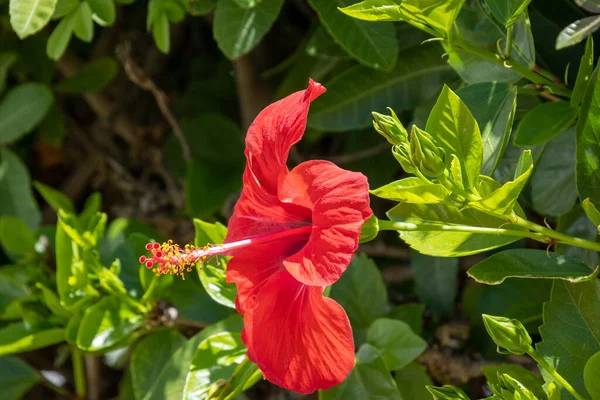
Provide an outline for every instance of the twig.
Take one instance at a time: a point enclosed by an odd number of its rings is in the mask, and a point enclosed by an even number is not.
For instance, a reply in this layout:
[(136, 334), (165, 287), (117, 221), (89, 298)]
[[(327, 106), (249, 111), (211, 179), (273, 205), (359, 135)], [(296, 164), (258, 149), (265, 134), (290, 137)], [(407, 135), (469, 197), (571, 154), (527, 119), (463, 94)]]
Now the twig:
[(100, 373), (100, 359), (98, 356), (86, 355), (84, 357), (86, 368), (88, 388), (88, 400), (100, 400), (100, 391), (101, 389), (100, 384), (101, 380)]
[(246, 130), (250, 125), (258, 113), (269, 104), (271, 97), (271, 92), (268, 88), (266, 82), (260, 76), (251, 58), (252, 54), (248, 54), (238, 58), (234, 62), (234, 67), (236, 83), (240, 105), (240, 109), (242, 120), (243, 129)]
[(327, 159), (332, 162), (336, 164), (345, 164), (362, 160), (371, 157), (380, 153), (385, 150), (390, 148), (390, 144), (388, 142), (384, 142), (375, 146), (354, 153), (328, 157)]
[(75, 399), (76, 395), (68, 390), (62, 387), (56, 385), (51, 382), (47, 379), (45, 377), (41, 376), (40, 380), (40, 384), (52, 390), (61, 396), (70, 399)]
[(163, 116), (170, 126), (181, 145), (183, 152), (184, 159), (189, 163), (192, 159), (192, 153), (184, 133), (168, 107), (166, 94), (160, 89), (156, 85), (148, 76), (132, 59), (130, 55), (131, 49), (131, 45), (128, 41), (117, 46), (116, 53), (123, 66), (126, 74), (131, 81), (139, 87), (152, 93)]

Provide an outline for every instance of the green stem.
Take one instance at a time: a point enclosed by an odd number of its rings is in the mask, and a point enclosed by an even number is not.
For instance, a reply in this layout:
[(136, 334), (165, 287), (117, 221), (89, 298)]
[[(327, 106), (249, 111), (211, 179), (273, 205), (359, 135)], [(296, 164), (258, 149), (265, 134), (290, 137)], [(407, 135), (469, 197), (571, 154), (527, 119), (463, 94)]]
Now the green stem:
[(499, 55), (465, 42), (454, 37), (451, 44), (467, 52), (494, 63), (507, 68), (509, 63), (511, 69), (525, 78), (534, 83), (546, 86), (551, 89), (552, 93), (564, 96), (570, 98), (572, 93), (570, 89), (557, 84), (512, 59), (506, 59)]
[(506, 45), (505, 49), (504, 56), (506, 60), (510, 60), (513, 45), (514, 31), (514, 27), (512, 24), (511, 26), (507, 28), (507, 34)]
[(438, 175), (437, 178), (443, 186), (450, 191), (472, 202), (475, 202), (481, 200), (481, 198), (472, 193), (467, 192), (453, 181), (449, 179), (449, 174), (448, 170), (444, 170), (444, 172)]
[(423, 222), (418, 224), (407, 222), (401, 222), (385, 220), (379, 220), (379, 230), (382, 231), (386, 230), (405, 231), (436, 231), (459, 232), (476, 233), (481, 234), (498, 235), (522, 237), (527, 237), (541, 242), (548, 243), (548, 238), (542, 234), (520, 230), (515, 230), (499, 228), (478, 227), (462, 225), (449, 225), (438, 223)]
[(75, 346), (71, 346), (71, 354), (74, 373), (75, 386), (75, 390), (78, 397), (82, 399), (86, 398), (86, 380), (84, 363), (83, 356), (82, 352)]
[(510, 222), (516, 225), (526, 228), (531, 231), (536, 232), (547, 237), (565, 244), (597, 251), (600, 251), (600, 243), (574, 237), (534, 223), (518, 216), (514, 212), (510, 218)]
[(578, 400), (589, 400), (580, 394), (559, 374), (552, 365), (549, 364), (543, 357), (543, 356), (532, 347), (528, 353), (538, 364), (542, 368), (547, 372), (566, 390), (573, 396)]

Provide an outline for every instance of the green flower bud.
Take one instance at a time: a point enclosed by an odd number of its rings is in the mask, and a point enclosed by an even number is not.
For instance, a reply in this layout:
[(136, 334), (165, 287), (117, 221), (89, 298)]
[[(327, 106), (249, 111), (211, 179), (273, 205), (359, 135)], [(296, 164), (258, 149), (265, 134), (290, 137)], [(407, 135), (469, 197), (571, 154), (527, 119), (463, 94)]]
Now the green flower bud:
[(362, 227), (359, 238), (359, 243), (365, 243), (370, 241), (376, 238), (378, 234), (379, 230), (379, 226), (377, 217), (373, 214), (370, 218), (365, 221)]
[(432, 394), (434, 400), (470, 400), (468, 396), (460, 389), (456, 387), (449, 385), (445, 385), (442, 387), (431, 386), (427, 385), (426, 387), (428, 391)]
[(490, 385), (494, 394), (503, 400), (539, 400), (530, 390), (521, 383), (509, 375), (498, 372), (498, 383)]
[(392, 109), (388, 108), (392, 116), (385, 115), (375, 112), (372, 113), (373, 117), (373, 125), (376, 131), (387, 139), (390, 144), (397, 145), (408, 142), (408, 133)]
[(401, 165), (404, 170), (408, 173), (415, 173), (416, 168), (412, 161), (410, 157), (409, 147), (407, 143), (400, 145), (396, 145), (392, 147), (392, 153), (397, 160)]
[[(518, 320), (495, 316), (485, 315), (484, 313), (483, 319), (486, 329), (498, 347), (497, 351), (501, 354), (509, 354), (522, 355), (528, 352), (532, 349), (532, 340), (525, 328)], [(501, 348), (506, 349), (501, 351)]]
[(417, 166), (424, 175), (432, 176), (436, 176), (442, 173), (445, 169), (445, 154), (444, 150), (436, 146), (428, 133), (415, 126), (413, 126), (411, 133), (410, 145), (411, 159), (414, 165)]

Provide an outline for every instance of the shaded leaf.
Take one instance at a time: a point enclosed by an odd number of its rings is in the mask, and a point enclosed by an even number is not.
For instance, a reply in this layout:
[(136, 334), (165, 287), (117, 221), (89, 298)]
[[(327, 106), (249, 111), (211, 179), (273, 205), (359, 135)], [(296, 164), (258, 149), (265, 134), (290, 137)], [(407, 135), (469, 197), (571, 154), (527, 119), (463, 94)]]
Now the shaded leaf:
[(593, 400), (600, 399), (600, 351), (594, 355), (588, 360), (584, 369), (584, 380), (586, 388), (588, 392)]
[(37, 349), (45, 347), (65, 341), (65, 332), (63, 328), (55, 328), (35, 330), (35, 329), (30, 330), (24, 322), (20, 322), (12, 324), (0, 329), (0, 355), (14, 354)]
[(561, 31), (556, 40), (556, 50), (560, 50), (570, 46), (572, 46), (580, 42), (600, 28), (600, 16), (591, 16), (576, 21), (570, 24)]
[(593, 73), (594, 65), (594, 45), (592, 36), (588, 36), (586, 43), (584, 56), (582, 56), (578, 71), (576, 80), (571, 98), (570, 104), (574, 107), (579, 106), (584, 99), (585, 93)]
[(546, 398), (542, 387), (543, 381), (531, 371), (519, 365), (511, 364), (502, 364), (504, 365), (490, 366), (483, 366), (481, 369), (487, 380), (488, 385), (493, 384), (498, 384), (498, 374), (507, 374), (518, 381), (530, 391), (538, 398)]
[(70, 198), (61, 192), (55, 189), (40, 182), (34, 181), (33, 185), (44, 199), (52, 208), (53, 210), (57, 211), (62, 208), (66, 213), (71, 213), (75, 212), (75, 208)]
[(413, 303), (409, 304), (405, 304), (399, 305), (391, 309), (385, 316), (385, 318), (396, 319), (404, 322), (408, 324), (414, 333), (421, 336), (423, 321), (423, 314), (425, 309), (425, 305), (420, 303)]
[(415, 290), (421, 301), (434, 311), (438, 312), (444, 315), (449, 316), (453, 314), (454, 302), (458, 289), (458, 278), (459, 264), (458, 259), (452, 258), (430, 257), (412, 250), (411, 255), (411, 268), (415, 275)]
[(573, 125), (578, 115), (578, 109), (571, 106), (569, 102), (563, 101), (542, 103), (530, 110), (521, 121), (514, 138), (514, 144), (517, 146), (529, 146), (539, 144), (550, 140), (566, 130)]
[(40, 381), (40, 374), (33, 368), (24, 361), (16, 357), (0, 357), (0, 384), (2, 388), (2, 395), (4, 400), (16, 400), (21, 399), (23, 395), (31, 389), (34, 385)]
[(112, 57), (105, 57), (92, 61), (87, 64), (74, 75), (60, 82), (54, 86), (54, 90), (60, 93), (74, 94), (96, 92), (105, 88), (116, 76), (119, 70), (119, 65)]
[(377, 349), (384, 360), (389, 371), (405, 367), (418, 357), (427, 347), (427, 343), (412, 331), (408, 324), (401, 321), (382, 318), (374, 321), (370, 327), (367, 334), (367, 342)]
[(41, 122), (48, 111), (54, 100), (51, 92), (47, 86), (39, 83), (26, 83), (17, 86), (8, 92), (0, 103), (0, 145), (10, 143), (30, 132)]
[(427, 390), (425, 385), (432, 385), (433, 383), (427, 372), (427, 368), (415, 362), (414, 362), (395, 372), (397, 386), (403, 400), (411, 399), (412, 400), (430, 400), (431, 396)]

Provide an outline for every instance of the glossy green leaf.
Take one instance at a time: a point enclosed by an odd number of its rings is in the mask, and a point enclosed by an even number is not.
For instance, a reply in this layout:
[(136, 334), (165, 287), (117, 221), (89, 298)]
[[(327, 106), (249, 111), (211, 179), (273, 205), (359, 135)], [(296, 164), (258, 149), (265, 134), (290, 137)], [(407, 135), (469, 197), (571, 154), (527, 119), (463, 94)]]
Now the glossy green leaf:
[(460, 89), (456, 93), (470, 110), (477, 122), (481, 132), (483, 147), (483, 161), (481, 175), (492, 176), (503, 155), (509, 140), (516, 108), (517, 91), (515, 87), (504, 83), (494, 82), (484, 82), (466, 86)]
[(405, 367), (418, 357), (427, 347), (427, 342), (413, 332), (408, 324), (401, 321), (389, 319), (381, 318), (374, 321), (369, 328), (367, 335), (367, 342), (377, 349), (384, 360), (389, 371)]
[(598, 273), (585, 263), (575, 258), (543, 250), (525, 249), (510, 249), (492, 255), (468, 270), (468, 275), (480, 283), (491, 284), (500, 284), (507, 278), (531, 278), (560, 279), (575, 283), (590, 279)]
[(346, 59), (351, 58), (333, 39), (327, 32), (323, 26), (319, 26), (312, 34), (306, 46), (305, 53), (311, 56), (324, 59), (334, 59), (332, 60)]
[(443, 387), (427, 386), (427, 389), (433, 397), (434, 400), (469, 400), (469, 397), (460, 389), (451, 385), (444, 385)]
[[(193, 358), (196, 353), (198, 346), (206, 339), (211, 336), (221, 332), (240, 332), (242, 328), (242, 318), (238, 314), (206, 328), (188, 340), (185, 344), (174, 351), (168, 361), (157, 364), (158, 370), (152, 373), (154, 378), (151, 384), (147, 385), (134, 384), (133, 388), (136, 400), (149, 400), (182, 399), (187, 375), (188, 375)], [(132, 376), (139, 376), (145, 372), (146, 364), (132, 363), (131, 368)]]
[(380, 272), (375, 263), (364, 254), (356, 255), (353, 260), (339, 280), (332, 286), (331, 297), (343, 306), (347, 313), (354, 330), (367, 329), (374, 320), (385, 314), (388, 300), (387, 291)]
[(41, 122), (48, 111), (54, 100), (51, 92), (47, 86), (36, 83), (26, 83), (15, 87), (7, 93), (0, 103), (0, 145), (10, 143), (30, 132)]
[(4, 149), (0, 148), (0, 194), (0, 216), (16, 216), (24, 222), (33, 230), (38, 229), (41, 219), (41, 214), (33, 195), (30, 182), (30, 177), (27, 168), (19, 158), (12, 152), (8, 149)]
[(426, 184), (421, 179), (414, 177), (409, 177), (370, 191), (374, 195), (381, 198), (402, 202), (418, 204), (436, 204), (445, 202), (450, 193), (443, 185), (434, 183)]
[(529, 146), (546, 142), (550, 140), (566, 130), (573, 125), (578, 115), (578, 109), (571, 106), (569, 102), (563, 101), (558, 102), (550, 102), (542, 103), (535, 107), (526, 114), (520, 123), (514, 139), (515, 146)]
[(245, 9), (241, 7), (233, 0), (220, 0), (217, 4), (213, 27), (214, 36), (220, 49), (229, 59), (234, 60), (251, 51), (260, 41), (269, 30), (279, 14), (284, 0), (264, 0), (254, 7), (249, 9)]
[(209, 337), (201, 342), (195, 353), (186, 379), (183, 399), (190, 400), (203, 399), (207, 398), (210, 387), (219, 380), (228, 380), (232, 375), (239, 364), (246, 359), (246, 348), (242, 342), (239, 333), (225, 332), (221, 332)]
[(0, 219), (0, 242), (3, 248), (8, 251), (8, 252), (17, 256), (25, 256), (34, 252), (34, 248), (36, 241), (36, 237), (29, 227), (24, 222), (18, 218), (13, 216), (5, 216)]
[(83, 41), (88, 43), (91, 42), (94, 36), (94, 27), (93, 20), (92, 11), (88, 2), (83, 0), (80, 4), (76, 12), (74, 25), (73, 30), (76, 37)]
[(537, 345), (537, 349), (552, 362), (558, 372), (565, 379), (580, 393), (585, 395), (584, 372), (586, 361), (600, 350), (600, 282), (595, 280), (579, 283), (571, 283), (560, 280), (554, 280), (550, 301), (544, 304), (544, 324), (539, 328), (543, 341)]
[(469, 202), (468, 206), (481, 210), (491, 211), (497, 214), (509, 215), (512, 213), (520, 194), (532, 173), (533, 169), (532, 155), (530, 150), (525, 150), (522, 154), (517, 165), (513, 181), (507, 182), (500, 187), (489, 194), (484, 196), (481, 200), (473, 202)]
[(577, 200), (577, 191), (575, 179), (575, 155), (576, 139), (574, 129), (570, 129), (549, 142), (545, 147), (542, 155), (536, 165), (530, 180), (530, 196), (532, 208), (542, 215), (553, 216), (558, 216), (566, 213), (574, 206)]
[(375, 24), (358, 20), (343, 14), (338, 8), (352, 4), (352, 0), (309, 0), (309, 3), (317, 13), (322, 24), (337, 43), (350, 55), (365, 66), (378, 70), (390, 71), (396, 63), (398, 56), (398, 45), (393, 25), (389, 23), (379, 23)]
[(573, 107), (579, 106), (583, 100), (584, 96), (592, 75), (594, 67), (594, 48), (593, 37), (589, 36), (586, 42), (585, 52), (581, 59), (576, 80), (570, 102)]
[(131, 356), (130, 366), (132, 390), (140, 399), (142, 394), (152, 391), (153, 386), (157, 381), (163, 371), (165, 365), (176, 351), (181, 348), (186, 344), (187, 340), (183, 335), (175, 330), (163, 330), (152, 333), (141, 340), (136, 345)]
[(329, 390), (320, 392), (319, 400), (356, 400), (373, 399), (402, 400), (396, 384), (388, 370), (385, 362), (378, 349), (367, 343), (361, 346), (356, 356), (356, 360), (355, 365), (349, 376), (339, 385)]
[(13, 29), (19, 38), (23, 39), (41, 30), (50, 20), (57, 2), (56, 0), (10, 0), (9, 6), (10, 22)]
[(7, 326), (0, 329), (0, 355), (13, 354), (38, 349), (59, 343), (65, 341), (65, 332), (63, 328), (53, 328), (37, 330), (33, 329), (29, 330), (25, 323), (19, 322)]
[(101, 26), (110, 25), (114, 23), (116, 15), (116, 8), (113, 0), (87, 0), (90, 6), (96, 20)]
[(430, 257), (412, 250), (411, 255), (411, 267), (415, 276), (415, 290), (421, 301), (431, 309), (446, 316), (452, 316), (454, 307), (454, 301), (457, 294), (458, 286), (458, 278), (459, 264), (458, 259), (452, 258)]
[[(404, 240), (414, 249), (424, 254), (429, 255), (447, 257), (455, 257), (473, 254), (499, 247), (517, 241), (520, 237), (491, 234), (470, 233), (462, 232), (451, 232), (440, 230), (426, 230), (422, 231), (399, 231), (400, 238)], [(474, 209), (466, 209), (460, 210), (455, 206), (439, 204), (435, 205), (426, 205), (401, 203), (386, 213), (390, 219), (397, 221), (404, 221), (408, 220), (412, 222), (425, 221), (433, 221), (445, 223), (481, 227), (523, 230), (519, 227), (507, 225), (505, 219), (495, 217)], [(499, 187), (498, 183), (492, 181), (487, 178), (480, 181), (477, 188), (478, 192), (484, 196)], [(514, 212), (523, 217), (523, 213), (517, 203)]]
[(396, 382), (398, 388), (402, 399), (423, 400), (430, 400), (431, 396), (425, 387), (428, 385), (432, 385), (433, 383), (425, 367), (416, 362), (414, 362), (395, 372)]
[(593, 204), (589, 198), (586, 198), (582, 203), (583, 208), (586, 215), (589, 219), (594, 225), (598, 226), (599, 232), (600, 230), (600, 212), (597, 207)]
[(61, 58), (65, 52), (71, 39), (76, 19), (76, 11), (72, 11), (62, 19), (54, 29), (47, 42), (46, 52), (49, 58), (55, 61)]
[(579, 195), (581, 199), (589, 198), (595, 203), (600, 203), (600, 90), (600, 80), (597, 79), (598, 71), (597, 67), (592, 77), (582, 104), (577, 127), (576, 175), (577, 187)]
[(57, 211), (62, 208), (66, 213), (71, 213), (75, 212), (74, 206), (70, 198), (61, 192), (55, 189), (40, 182), (34, 181), (33, 185), (44, 199), (52, 208), (53, 210)]
[(54, 20), (60, 19), (69, 14), (73, 11), (79, 6), (80, 2), (79, 0), (57, 0), (56, 5), (52, 18)]
[(600, 399), (600, 351), (594, 355), (588, 360), (584, 369), (584, 380), (585, 386), (592, 399), (593, 400)]
[(465, 0), (404, 0), (400, 1), (394, 0), (365, 0), (361, 2), (341, 9), (339, 10), (352, 17), (368, 21), (402, 21), (407, 22), (416, 27), (424, 30), (436, 36), (449, 36), (452, 26)]
[(545, 397), (542, 387), (543, 381), (531, 371), (519, 365), (513, 364), (501, 364), (503, 365), (492, 366), (483, 366), (481, 369), (487, 380), (488, 385), (493, 384), (498, 384), (498, 374), (507, 374), (517, 380), (537, 397), (541, 399)]
[(425, 309), (425, 305), (420, 303), (412, 303), (410, 304), (405, 304), (399, 305), (391, 309), (385, 316), (385, 318), (394, 319), (402, 321), (409, 325), (413, 332), (420, 336), (422, 331), (423, 319), (423, 314)]
[(371, 127), (372, 123), (371, 111), (386, 113), (387, 106), (399, 113), (403, 110), (409, 110), (423, 103), (440, 90), (444, 82), (452, 78), (456, 75), (442, 58), (439, 49), (431, 45), (424, 45), (417, 48), (408, 50), (401, 53), (395, 68), (389, 73), (376, 72), (364, 67), (357, 66), (347, 70), (326, 83), (327, 93), (315, 101), (311, 107), (308, 124), (312, 128), (330, 131), (343, 131)]
[(521, 14), (525, 13), (531, 0), (485, 0), (486, 5), (488, 6), (493, 16), (501, 23), (505, 26), (508, 27), (512, 26), (517, 20)]
[(194, 16), (198, 16), (205, 15), (209, 13), (215, 9), (217, 5), (217, 0), (190, 0), (190, 14)]
[(574, 45), (580, 42), (600, 28), (600, 16), (591, 16), (576, 21), (570, 24), (561, 31), (556, 40), (556, 50), (560, 50)]
[[(557, 222), (556, 230), (571, 236), (593, 241), (597, 241), (598, 232), (597, 227), (587, 218), (581, 205), (576, 205), (572, 210), (567, 213), (560, 216)], [(600, 253), (594, 250), (557, 243), (555, 246), (555, 251), (569, 256), (578, 258), (590, 265), (596, 265), (600, 264)]]
[(438, 99), (428, 118), (425, 130), (434, 137), (438, 146), (445, 150), (447, 155), (452, 154), (457, 155), (462, 167), (463, 183), (466, 189), (474, 186), (481, 171), (483, 147), (479, 128), (475, 119), (468, 108), (462, 101), (448, 86), (444, 86)]
[(0, 383), (3, 392), (2, 395), (4, 400), (17, 400), (22, 398), (24, 394), (30, 390), (34, 385), (40, 381), (41, 377), (37, 371), (20, 358), (14, 357), (0, 357)]
[(60, 82), (54, 86), (54, 90), (61, 93), (74, 94), (96, 92), (104, 89), (118, 74), (119, 68), (117, 61), (110, 57), (104, 57), (90, 62), (86, 65), (74, 75)]

